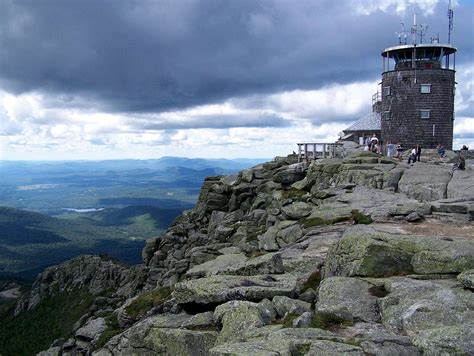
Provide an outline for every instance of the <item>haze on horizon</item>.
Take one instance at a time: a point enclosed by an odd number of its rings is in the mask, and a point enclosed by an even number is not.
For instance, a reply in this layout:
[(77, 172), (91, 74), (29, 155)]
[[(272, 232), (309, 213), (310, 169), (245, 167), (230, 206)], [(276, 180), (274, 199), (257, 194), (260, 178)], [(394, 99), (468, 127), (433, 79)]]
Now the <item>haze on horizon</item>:
[[(294, 150), (298, 141), (334, 141), (340, 131), (371, 110), (371, 95), (377, 91), (381, 73), (381, 49), (398, 44), (396, 34), (402, 21), (408, 29), (414, 12), (420, 22), (430, 25), (425, 39), (439, 34), (441, 43), (447, 43), (447, 0), (363, 0), (327, 0), (271, 1), (155, 0), (119, 1), (1, 0), (0, 8), (0, 159), (38, 160), (148, 158), (171, 156), (214, 158), (270, 157), (287, 154)], [(453, 1), (454, 25), (451, 43), (457, 47), (454, 146), (469, 145), (474, 149), (474, 2), (467, 0)]]

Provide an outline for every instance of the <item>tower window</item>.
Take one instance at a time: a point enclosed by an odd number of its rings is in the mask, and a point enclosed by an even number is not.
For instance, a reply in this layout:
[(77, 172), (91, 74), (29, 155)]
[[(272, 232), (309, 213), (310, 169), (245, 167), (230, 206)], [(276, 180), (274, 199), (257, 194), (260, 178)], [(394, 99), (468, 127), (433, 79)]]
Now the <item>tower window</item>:
[(421, 119), (429, 119), (430, 117), (430, 110), (420, 110), (420, 115)]
[(431, 93), (431, 84), (421, 84), (420, 91), (420, 92), (424, 94), (428, 94)]
[(383, 94), (384, 96), (388, 96), (391, 95), (391, 87), (389, 86), (385, 86), (387, 87), (383, 87)]
[(385, 120), (390, 120), (390, 111), (384, 111), (382, 114), (382, 118)]

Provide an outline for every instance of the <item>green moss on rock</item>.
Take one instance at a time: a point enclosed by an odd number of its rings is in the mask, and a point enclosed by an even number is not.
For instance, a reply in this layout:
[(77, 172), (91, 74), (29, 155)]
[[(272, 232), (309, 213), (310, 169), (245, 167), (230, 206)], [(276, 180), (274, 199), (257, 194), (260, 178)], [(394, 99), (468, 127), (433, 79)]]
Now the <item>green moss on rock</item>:
[(158, 306), (166, 301), (170, 296), (172, 291), (172, 287), (163, 287), (144, 293), (140, 295), (135, 299), (126, 307), (126, 311), (129, 316), (136, 319), (145, 316), (146, 312), (153, 308)]

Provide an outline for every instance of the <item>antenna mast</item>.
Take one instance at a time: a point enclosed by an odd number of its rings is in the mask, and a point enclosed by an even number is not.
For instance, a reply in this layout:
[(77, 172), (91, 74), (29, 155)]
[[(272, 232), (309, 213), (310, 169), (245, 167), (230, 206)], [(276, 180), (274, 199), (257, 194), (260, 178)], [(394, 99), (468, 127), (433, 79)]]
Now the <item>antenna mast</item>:
[(449, 0), (449, 3), (447, 15), (449, 20), (448, 31), (448, 44), (450, 44), (451, 36), (451, 32), (453, 29), (453, 11), (451, 8), (451, 0)]

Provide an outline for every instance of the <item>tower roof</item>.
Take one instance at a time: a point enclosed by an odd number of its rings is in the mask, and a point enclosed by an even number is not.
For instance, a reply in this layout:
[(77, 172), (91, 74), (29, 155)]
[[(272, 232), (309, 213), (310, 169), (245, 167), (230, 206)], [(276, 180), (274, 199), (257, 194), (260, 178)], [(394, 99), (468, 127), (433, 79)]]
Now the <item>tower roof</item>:
[(428, 43), (423, 43), (419, 44), (413, 44), (401, 45), (387, 48), (382, 51), (381, 55), (384, 57), (392, 57), (392, 53), (403, 51), (410, 51), (414, 48), (418, 49), (433, 50), (442, 50), (443, 55), (449, 55), (455, 53), (457, 50), (457, 48), (448, 44)]
[(381, 129), (381, 116), (378, 112), (373, 112), (369, 114), (362, 117), (353, 124), (346, 129), (345, 128), (344, 132), (361, 131), (380, 131)]

